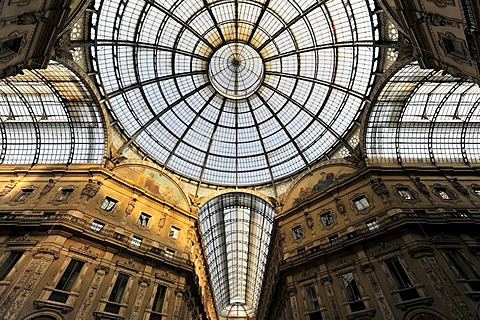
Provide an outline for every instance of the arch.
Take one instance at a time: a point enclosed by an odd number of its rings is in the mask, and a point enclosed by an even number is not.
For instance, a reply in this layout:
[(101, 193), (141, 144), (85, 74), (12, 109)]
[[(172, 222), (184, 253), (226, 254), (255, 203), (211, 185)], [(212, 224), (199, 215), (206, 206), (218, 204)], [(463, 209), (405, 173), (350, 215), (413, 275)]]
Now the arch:
[(43, 164), (102, 163), (105, 150), (105, 128), (102, 113), (98, 103), (81, 80), (72, 72), (64, 66), (56, 62), (52, 61), (47, 69), (37, 70), (25, 70), (24, 74), (0, 80), (0, 147), (0, 164)]
[(405, 166), (441, 166), (443, 165), (468, 166), (480, 163), (480, 148), (478, 142), (480, 138), (480, 88), (472, 82), (459, 80), (449, 75), (444, 75), (439, 71), (420, 69), (416, 63), (410, 63), (394, 74), (385, 84), (372, 107), (365, 125), (364, 139), (368, 165), (376, 165), (389, 163)]
[(46, 311), (43, 311), (37, 312), (26, 317), (22, 320), (64, 320), (64, 317), (59, 314), (59, 313), (52, 311), (44, 310)]
[(405, 320), (447, 320), (447, 318), (439, 313), (429, 309), (423, 308), (421, 309), (417, 309), (406, 313), (403, 318)]
[(222, 194), (205, 203), (199, 211), (200, 228), (204, 244), (208, 267), (211, 276), (215, 300), (220, 314), (226, 317), (230, 316), (249, 317), (255, 314), (258, 303), (273, 225), (275, 211), (267, 202), (260, 198), (247, 193), (233, 192)]

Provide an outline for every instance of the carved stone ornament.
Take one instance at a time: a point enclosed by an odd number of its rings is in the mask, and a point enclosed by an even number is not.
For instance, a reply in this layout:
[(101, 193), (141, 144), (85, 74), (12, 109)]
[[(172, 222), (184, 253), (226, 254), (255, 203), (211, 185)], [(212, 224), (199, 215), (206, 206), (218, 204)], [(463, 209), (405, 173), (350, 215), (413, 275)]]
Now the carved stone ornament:
[(100, 188), (102, 184), (100, 181), (94, 181), (91, 179), (90, 178), (88, 182), (82, 190), (81, 192), (80, 199), (85, 198), (90, 199), (96, 195), (100, 189)]
[(335, 201), (336, 201), (336, 205), (337, 209), (341, 214), (345, 214), (346, 210), (346, 209), (343, 203), (340, 198), (336, 198)]
[(72, 252), (95, 259), (99, 256), (91, 250), (89, 245), (85, 245), (80, 247), (71, 246), (69, 249), (70, 252)]
[(4, 197), (5, 196), (16, 186), (17, 182), (14, 180), (10, 180), (10, 182), (6, 184), (2, 191), (0, 193), (0, 197)]
[(381, 242), (379, 248), (371, 253), (375, 257), (377, 257), (388, 254), (395, 251), (399, 251), (400, 249), (400, 245), (396, 244), (392, 244)]
[(452, 183), (456, 190), (461, 194), (468, 197), (469, 196), (470, 196), (468, 189), (461, 184), (459, 183), (457, 178), (453, 178), (452, 181)]
[(52, 179), (49, 179), (48, 183), (46, 184), (40, 193), (40, 197), (42, 197), (49, 193), (53, 188), (56, 182)]
[(60, 256), (59, 250), (55, 248), (41, 247), (38, 248), (35, 248), (32, 252), (33, 257), (37, 258), (36, 257), (41, 254), (53, 255), (54, 259), (58, 259)]
[(420, 177), (416, 177), (414, 180), (414, 182), (419, 191), (426, 196), (430, 197), (430, 193), (426, 185), (421, 181)]
[(313, 218), (311, 216), (309, 212), (306, 212), (304, 213), (307, 226), (311, 229), (313, 228), (314, 224)]
[(447, 6), (455, 6), (455, 4), (454, 0), (427, 0), (428, 2), (432, 2), (439, 7), (443, 8)]
[(132, 259), (130, 259), (126, 261), (118, 261), (116, 262), (116, 266), (123, 267), (123, 268), (127, 269), (137, 272), (141, 271), (140, 270), (140, 268), (136, 266), (136, 265)]
[(378, 179), (371, 179), (370, 182), (371, 187), (375, 194), (381, 198), (384, 203), (386, 203), (390, 202), (390, 195), (388, 190), (381, 178), (376, 178)]

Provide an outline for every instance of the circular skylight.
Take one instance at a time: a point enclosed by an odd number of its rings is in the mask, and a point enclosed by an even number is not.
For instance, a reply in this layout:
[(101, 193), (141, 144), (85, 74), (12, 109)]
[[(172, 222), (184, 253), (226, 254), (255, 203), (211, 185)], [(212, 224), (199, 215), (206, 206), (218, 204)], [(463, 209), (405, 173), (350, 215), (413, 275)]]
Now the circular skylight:
[(285, 178), (307, 168), (345, 142), (344, 138), (351, 130), (363, 107), (373, 83), (379, 50), (375, 45), (379, 32), (373, 2), (368, 0), (295, 1), (283, 0), (260, 1), (246, 0), (187, 0), (179, 1), (111, 0), (97, 2), (92, 17), (92, 40), (95, 45), (91, 51), (99, 81), (109, 109), (128, 140), (124, 146), (134, 145), (160, 164), (185, 177), (208, 184), (232, 186), (262, 185)]
[(257, 91), (263, 80), (264, 70), (262, 58), (258, 52), (252, 47), (244, 43), (233, 42), (225, 45), (218, 49), (211, 58), (209, 64), (209, 78), (214, 88), (226, 98), (235, 99), (244, 99), (250, 96)]

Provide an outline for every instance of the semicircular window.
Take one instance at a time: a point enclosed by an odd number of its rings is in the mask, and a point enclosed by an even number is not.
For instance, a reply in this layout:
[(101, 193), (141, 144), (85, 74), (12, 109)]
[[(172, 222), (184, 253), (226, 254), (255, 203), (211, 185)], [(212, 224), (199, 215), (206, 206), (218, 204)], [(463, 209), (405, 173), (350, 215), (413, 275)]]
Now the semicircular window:
[(199, 211), (200, 227), (204, 243), (215, 300), (220, 314), (226, 317), (246, 317), (254, 316), (258, 303), (268, 252), (275, 213), (272, 207), (263, 200), (250, 194), (240, 193), (228, 193), (219, 196), (206, 203)]
[(176, 1), (112, 0), (96, 2), (92, 20), (91, 39), (95, 45), (91, 49), (98, 80), (110, 110), (127, 139), (120, 151), (132, 143), (153, 160), (185, 177), (208, 184), (227, 186), (247, 186), (271, 183), (299, 172), (346, 143), (344, 138), (353, 130), (375, 77), (380, 48), (374, 43), (381, 37), (373, 0), (330, 1), (296, 0), (257, 1), (253, 0), (180, 0)]
[(449, 75), (444, 75), (439, 71), (420, 69), (416, 62), (402, 68), (387, 82), (374, 105), (370, 114), (366, 127), (366, 150), (369, 164), (388, 163), (417, 166), (421, 164), (430, 165), (464, 165), (476, 164), (480, 163), (480, 94), (480, 89), (478, 85), (472, 82), (460, 80)]
[(78, 77), (65, 67), (55, 62), (50, 62), (48, 68), (43, 70), (24, 70), (24, 74), (0, 80), (0, 134), (1, 138), (0, 157), (0, 164), (18, 164), (57, 163), (61, 164), (80, 163), (102, 163), (105, 145), (104, 126), (100, 108)]

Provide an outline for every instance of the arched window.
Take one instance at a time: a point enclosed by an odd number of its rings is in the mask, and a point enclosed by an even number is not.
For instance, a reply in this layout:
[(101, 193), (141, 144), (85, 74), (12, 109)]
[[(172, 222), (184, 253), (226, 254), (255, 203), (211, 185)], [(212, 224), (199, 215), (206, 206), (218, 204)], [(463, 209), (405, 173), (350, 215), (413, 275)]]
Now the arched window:
[(436, 316), (429, 313), (420, 313), (418, 314), (413, 315), (415, 316), (410, 317), (410, 320), (444, 320)]

